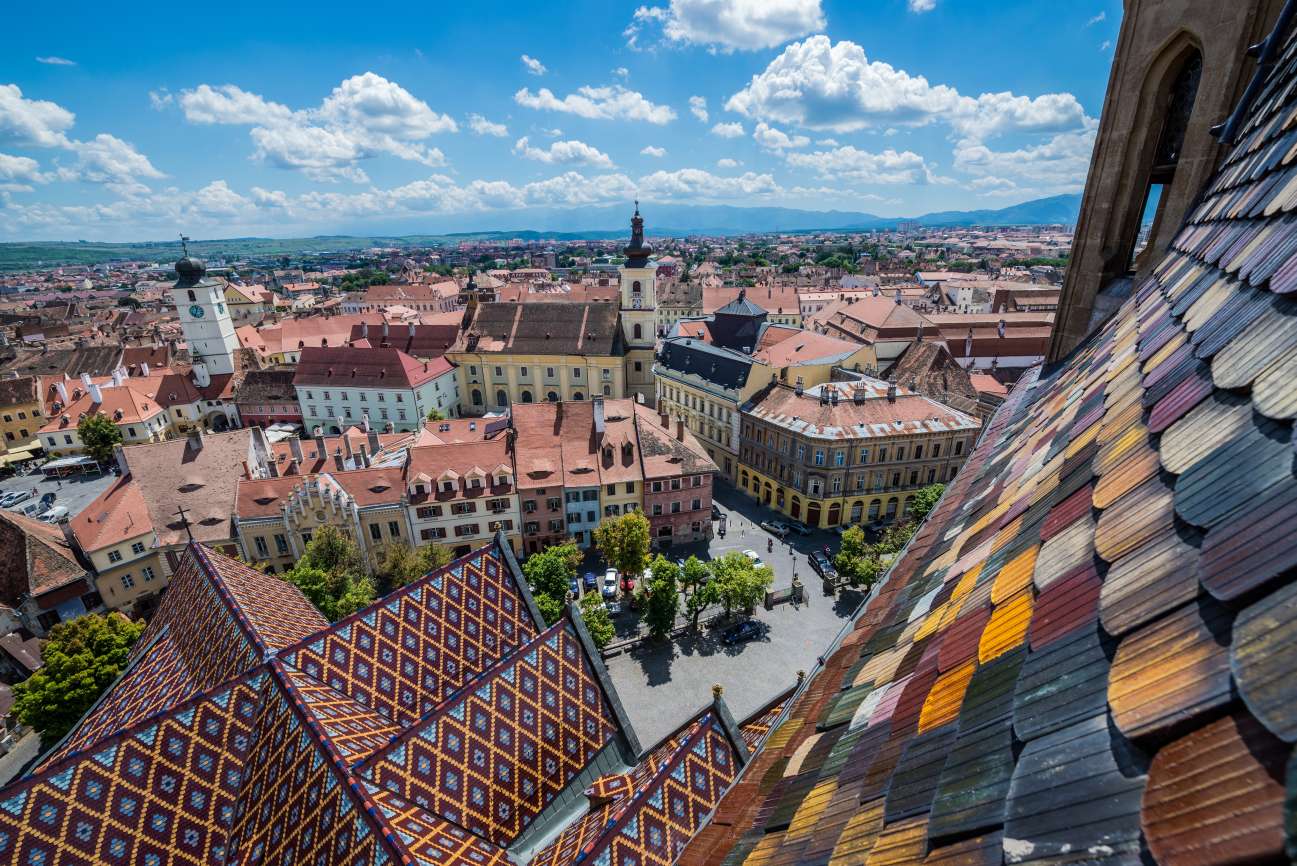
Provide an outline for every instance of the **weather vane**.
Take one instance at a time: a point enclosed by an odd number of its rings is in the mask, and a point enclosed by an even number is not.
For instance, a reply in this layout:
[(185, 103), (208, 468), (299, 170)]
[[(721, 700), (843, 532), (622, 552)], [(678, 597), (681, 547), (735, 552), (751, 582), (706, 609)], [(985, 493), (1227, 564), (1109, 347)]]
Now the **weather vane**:
[(182, 234), (181, 233), (180, 238), (182, 245), (183, 253), (185, 257), (188, 257), (187, 243), (190, 238)]

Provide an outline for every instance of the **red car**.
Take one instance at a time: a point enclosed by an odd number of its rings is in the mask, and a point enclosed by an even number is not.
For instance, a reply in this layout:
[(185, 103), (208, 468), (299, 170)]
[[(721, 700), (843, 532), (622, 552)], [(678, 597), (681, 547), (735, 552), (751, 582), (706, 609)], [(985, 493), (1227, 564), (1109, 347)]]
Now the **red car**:
[(623, 575), (621, 581), (621, 589), (624, 594), (630, 594), (634, 592), (636, 584), (634, 579), (627, 575)]

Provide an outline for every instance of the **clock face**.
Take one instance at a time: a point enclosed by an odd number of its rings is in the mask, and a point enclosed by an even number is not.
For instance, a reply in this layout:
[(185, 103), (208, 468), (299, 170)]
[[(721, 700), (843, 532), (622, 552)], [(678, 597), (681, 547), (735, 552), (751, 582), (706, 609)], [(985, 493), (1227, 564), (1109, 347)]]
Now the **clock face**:
[(202, 306), (196, 304), (190, 306), (189, 311), (192, 317), (197, 318), (202, 318), (204, 315), (204, 311)]

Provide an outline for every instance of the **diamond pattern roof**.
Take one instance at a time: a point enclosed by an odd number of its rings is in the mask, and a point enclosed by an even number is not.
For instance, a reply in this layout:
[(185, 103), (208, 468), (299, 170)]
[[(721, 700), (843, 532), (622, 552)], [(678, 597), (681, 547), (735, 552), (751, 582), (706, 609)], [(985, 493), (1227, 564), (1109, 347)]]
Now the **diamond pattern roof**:
[[(425, 864), (429, 866), (494, 866), (511, 862), (507, 847), (616, 740), (619, 762), (636, 742), (579, 620), (565, 619), (540, 632), (534, 607), (511, 555), (499, 540), (330, 627), (288, 585), (196, 545), (188, 550), (158, 613), (123, 675), (73, 731), (30, 775), (0, 790), (0, 861), (35, 866), (96, 863), (212, 866), (263, 863)], [(633, 821), (670, 801), (642, 801), (621, 784), (583, 815), (571, 817), (565, 807), (547, 819), (572, 823), (542, 830), (582, 844), (606, 834), (608, 816)], [(707, 784), (689, 799), (688, 820), (671, 825), (670, 846), (680, 847), (740, 760), (726, 742), (710, 744), (689, 759), (690, 772)], [(667, 766), (681, 765), (682, 741), (648, 756), (635, 777), (655, 785)], [(661, 844), (655, 829), (639, 845)]]
[(1120, 310), (1062, 364), (1025, 375), (999, 410), (969, 461), (842, 640), (787, 708), (719, 809), (726, 818), (696, 835), (683, 862), (742, 864), (827, 863), (1114, 863), (1213, 864), (1273, 861), (1297, 856), (1297, 683), (1297, 499), (1293, 431), (1297, 403), (1297, 39), (1280, 33), (1281, 51), (1229, 156), (1164, 258)]

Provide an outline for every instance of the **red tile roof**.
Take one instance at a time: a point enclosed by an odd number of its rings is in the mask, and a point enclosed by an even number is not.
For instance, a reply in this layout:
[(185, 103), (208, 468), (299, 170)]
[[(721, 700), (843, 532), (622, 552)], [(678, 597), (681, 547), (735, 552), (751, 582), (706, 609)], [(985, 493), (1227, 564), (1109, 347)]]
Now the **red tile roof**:
[(395, 348), (360, 348), (343, 346), (323, 348), (307, 348), (302, 350), (294, 379), (294, 386), (332, 386), (336, 387), (401, 389), (416, 388), (452, 370), (452, 366), (443, 356), (422, 362)]

